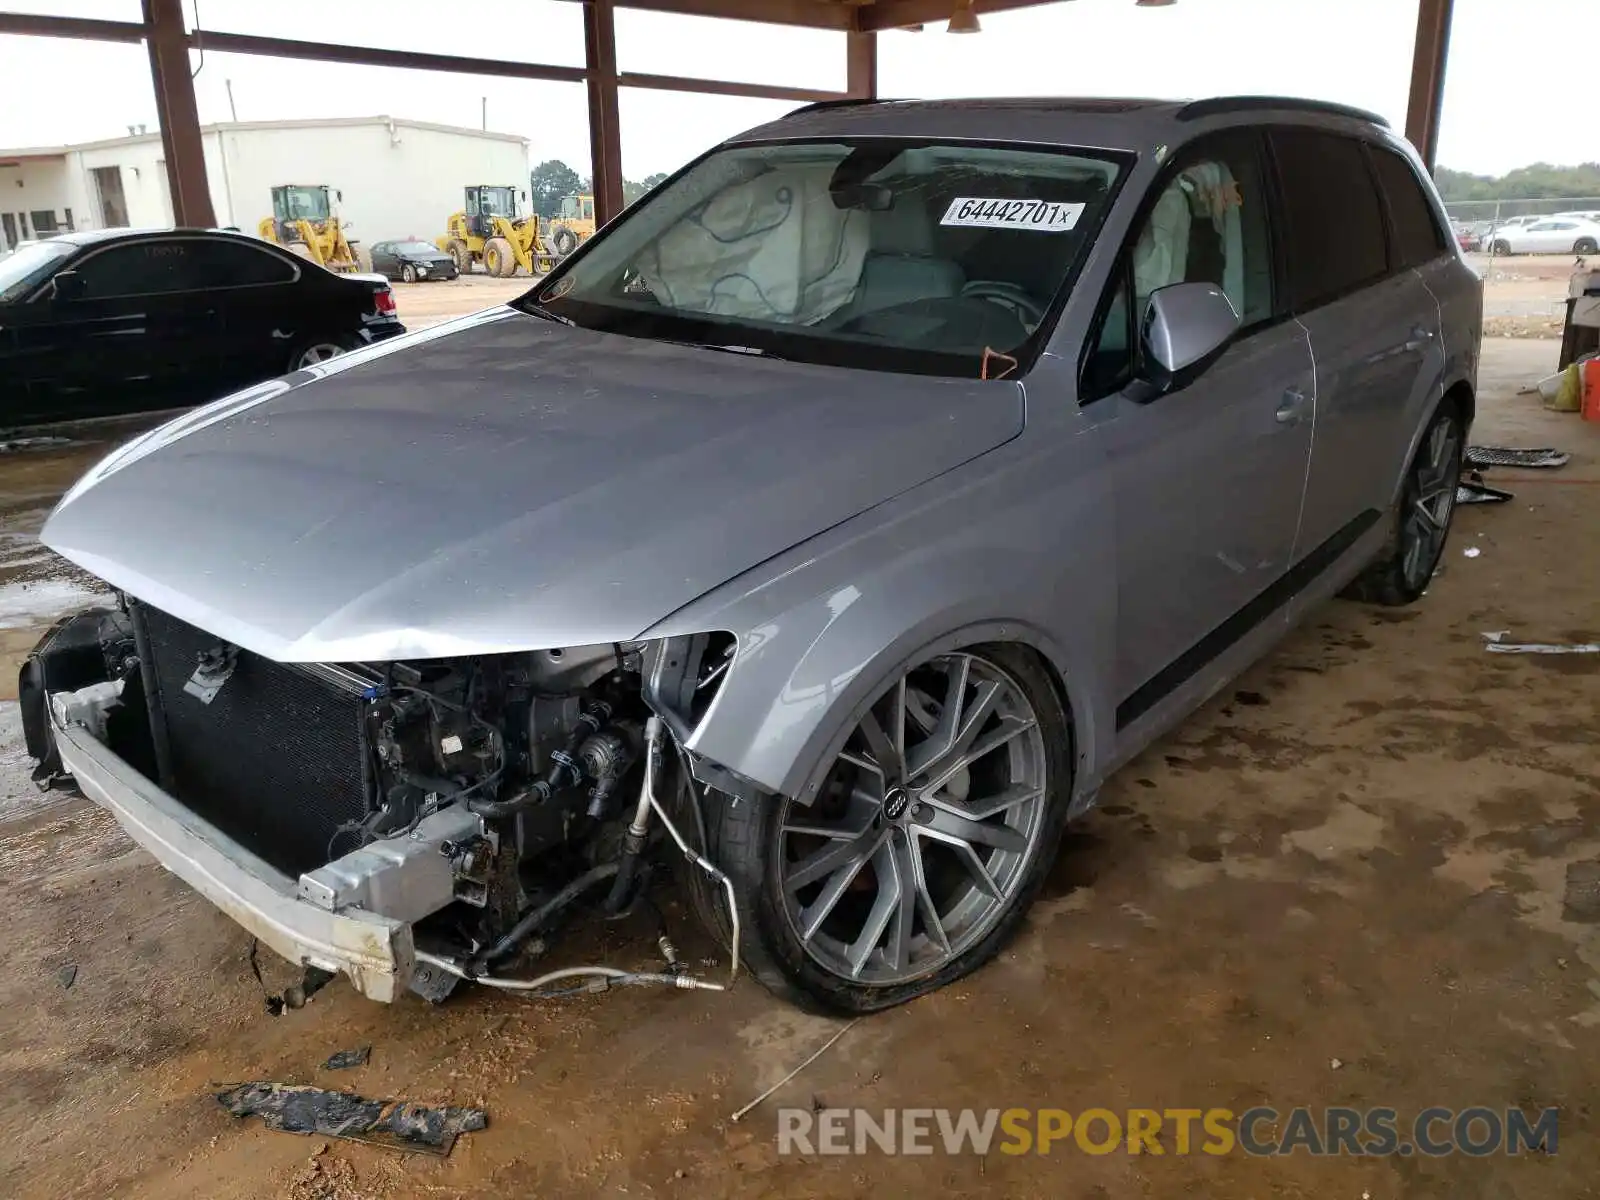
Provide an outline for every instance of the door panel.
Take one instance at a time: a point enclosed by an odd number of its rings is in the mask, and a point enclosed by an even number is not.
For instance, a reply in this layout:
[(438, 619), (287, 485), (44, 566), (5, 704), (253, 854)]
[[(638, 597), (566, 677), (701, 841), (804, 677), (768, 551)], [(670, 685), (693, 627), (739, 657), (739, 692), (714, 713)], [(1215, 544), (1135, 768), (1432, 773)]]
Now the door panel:
[(196, 266), (218, 313), (218, 344), (223, 356), (216, 377), (208, 383), (208, 400), (285, 372), (296, 341), (304, 334), (301, 325), (311, 314), (305, 311), (299, 279), (303, 271), (316, 271), (317, 267), (302, 267), (273, 251), (243, 240), (209, 238), (197, 248)]
[(1317, 376), (1317, 407), (1315, 441), (1299, 545), (1301, 553), (1320, 544), (1365, 509), (1387, 510), (1398, 469), (1393, 452), (1408, 443), (1410, 430), (1425, 398), (1419, 393), (1439, 378), (1443, 363), (1436, 302), (1414, 271), (1406, 271), (1300, 318), (1309, 335)]
[(7, 419), (56, 420), (158, 409), (188, 403), (195, 375), (205, 368), (197, 349), (210, 329), (210, 314), (174, 302), (172, 297), (144, 296), (58, 302), (44, 299), (22, 307), (12, 324), (21, 387), (8, 399)]
[(1126, 724), (1162, 697), (1140, 690), (1273, 584), (1290, 566), (1311, 446), (1316, 391), (1305, 330), (1289, 321), (1260, 331), (1230, 348), (1222, 358), (1187, 388), (1142, 405), (1122, 394), (1110, 400), (1115, 412), (1099, 429), (1111, 467), (1119, 551), (1117, 628), (1119, 693), (1132, 703), (1118, 713), (1118, 725)]

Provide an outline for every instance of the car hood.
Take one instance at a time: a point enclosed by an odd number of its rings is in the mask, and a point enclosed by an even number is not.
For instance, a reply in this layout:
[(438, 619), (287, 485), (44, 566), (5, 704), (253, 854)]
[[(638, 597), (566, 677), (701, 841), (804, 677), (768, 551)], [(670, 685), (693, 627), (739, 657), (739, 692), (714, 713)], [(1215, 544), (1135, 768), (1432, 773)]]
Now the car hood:
[(777, 553), (1013, 438), (1025, 420), (1021, 385), (845, 370), (677, 346), (571, 328), (502, 308), (376, 346), (196, 410), (115, 453), (68, 493), (41, 532), (45, 544), (118, 588), (235, 644), (280, 661), (378, 661), (602, 643), (633, 638), (702, 593)]
[(453, 259), (446, 253), (435, 251), (433, 252), (399, 252), (396, 257), (402, 261), (432, 265), (437, 264), (453, 263)]

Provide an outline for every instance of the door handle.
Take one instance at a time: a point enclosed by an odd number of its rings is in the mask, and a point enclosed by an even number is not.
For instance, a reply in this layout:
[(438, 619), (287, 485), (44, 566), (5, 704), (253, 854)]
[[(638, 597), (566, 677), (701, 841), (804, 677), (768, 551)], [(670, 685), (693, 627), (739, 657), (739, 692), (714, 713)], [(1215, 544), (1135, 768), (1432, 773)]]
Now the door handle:
[(1306, 400), (1306, 393), (1301, 388), (1290, 388), (1285, 390), (1275, 413), (1275, 420), (1281, 424), (1293, 424), (1298, 422), (1303, 412)]
[(1403, 345), (1404, 350), (1409, 352), (1421, 349), (1435, 338), (1433, 330), (1418, 326), (1414, 326), (1410, 332), (1410, 337)]

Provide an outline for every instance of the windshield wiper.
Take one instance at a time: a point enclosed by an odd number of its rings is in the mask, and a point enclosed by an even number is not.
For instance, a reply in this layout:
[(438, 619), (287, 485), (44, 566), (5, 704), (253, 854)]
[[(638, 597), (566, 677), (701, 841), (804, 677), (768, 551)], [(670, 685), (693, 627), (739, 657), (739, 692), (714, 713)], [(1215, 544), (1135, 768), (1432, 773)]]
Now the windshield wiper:
[(762, 348), (744, 345), (662, 339), (670, 341), (674, 344), (691, 348), (756, 357), (766, 357), (782, 361), (782, 356)]
[(520, 309), (530, 315), (569, 327), (576, 327), (576, 323), (571, 319), (553, 312), (538, 302), (530, 300)]

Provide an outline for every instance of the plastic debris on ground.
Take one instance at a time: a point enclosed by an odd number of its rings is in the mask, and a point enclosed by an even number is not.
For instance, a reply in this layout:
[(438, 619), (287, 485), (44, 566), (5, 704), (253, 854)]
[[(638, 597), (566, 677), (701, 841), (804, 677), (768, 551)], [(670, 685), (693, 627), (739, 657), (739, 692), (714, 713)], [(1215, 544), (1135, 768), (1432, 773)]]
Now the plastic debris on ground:
[(216, 1093), (217, 1102), (237, 1117), (259, 1116), (268, 1129), (305, 1135), (316, 1134), (393, 1149), (443, 1156), (448, 1154), (459, 1134), (486, 1129), (488, 1115), (481, 1109), (452, 1106), (430, 1106), (401, 1101), (376, 1100), (314, 1087), (263, 1082), (245, 1082)]
[(1480, 468), (1498, 466), (1532, 469), (1554, 469), (1565, 465), (1570, 459), (1570, 454), (1553, 448), (1518, 448), (1475, 446), (1467, 447), (1463, 460), (1465, 467)]
[(1462, 463), (1463, 477), (1458, 480), (1455, 499), (1458, 504), (1502, 503), (1515, 498), (1512, 492), (1486, 485), (1481, 471), (1495, 466), (1528, 469), (1553, 469), (1566, 465), (1571, 455), (1553, 448), (1525, 448), (1469, 446), (1464, 453)]
[(1511, 631), (1486, 631), (1481, 634), (1485, 641), (1487, 650), (1497, 653), (1520, 654), (1583, 654), (1600, 653), (1600, 643), (1516, 643), (1505, 641)]
[(1481, 548), (1474, 546), (1470, 546), (1463, 550), (1464, 557), (1473, 558), (1478, 557), (1481, 553)]
[(1456, 493), (1456, 503), (1460, 505), (1472, 504), (1501, 503), (1509, 501), (1514, 498), (1514, 494), (1508, 491), (1486, 485), (1479, 471), (1473, 471), (1467, 476), (1459, 480)]
[(333, 1070), (348, 1069), (366, 1065), (370, 1059), (371, 1045), (367, 1045), (351, 1049), (339, 1051), (330, 1056), (323, 1064), (324, 1069)]
[(71, 444), (73, 439), (62, 436), (31, 436), (6, 439), (0, 439), (0, 454), (30, 450), (51, 449)]

